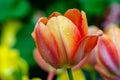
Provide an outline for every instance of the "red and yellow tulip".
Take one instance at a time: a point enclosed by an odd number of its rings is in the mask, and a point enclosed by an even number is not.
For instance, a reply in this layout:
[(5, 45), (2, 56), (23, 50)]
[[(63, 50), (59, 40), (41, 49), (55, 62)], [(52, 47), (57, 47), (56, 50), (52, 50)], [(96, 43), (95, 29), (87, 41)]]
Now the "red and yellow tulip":
[[(106, 35), (100, 37), (98, 43), (98, 48), (97, 63), (96, 68), (106, 79), (111, 80), (115, 80), (116, 77), (117, 78), (119, 77), (120, 79), (120, 29), (116, 26), (112, 24), (110, 25), (105, 29), (105, 33)], [(116, 79), (117, 80), (119, 79)]]
[(102, 35), (100, 34), (90, 34), (89, 36), (88, 31), (88, 27), (85, 13), (82, 11), (80, 12), (79, 10), (75, 9), (68, 9), (70, 10), (66, 11), (64, 15), (59, 14), (61, 13), (55, 12), (52, 14), (47, 18), (43, 17), (39, 19), (32, 34), (32, 35), (34, 39), (41, 56), (44, 60), (55, 68), (68, 68), (84, 62), (86, 58), (94, 47), (96, 46), (98, 38), (99, 35)]

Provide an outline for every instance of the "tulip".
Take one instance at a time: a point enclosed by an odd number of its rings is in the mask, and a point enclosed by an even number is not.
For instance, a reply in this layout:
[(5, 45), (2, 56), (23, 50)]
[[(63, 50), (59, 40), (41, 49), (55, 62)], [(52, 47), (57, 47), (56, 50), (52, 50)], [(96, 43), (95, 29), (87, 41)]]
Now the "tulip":
[(95, 66), (98, 71), (105, 79), (110, 80), (119, 80), (120, 78), (120, 52), (119, 54), (120, 50), (120, 36), (119, 38), (120, 34), (120, 29), (116, 26), (112, 24), (108, 26), (105, 30), (105, 35), (100, 37), (98, 43), (98, 48), (97, 61), (97, 65)]
[(44, 60), (52, 66), (57, 69), (60, 68), (67, 68), (68, 74), (70, 78), (70, 80), (73, 80), (72, 72), (70, 68), (78, 64), (81, 65), (82, 65), (87, 58), (91, 50), (95, 47), (97, 43), (98, 37), (98, 36), (102, 34), (100, 34), (88, 35), (88, 29), (86, 17), (85, 13), (82, 11), (80, 12), (79, 10), (75, 9), (70, 9), (63, 15), (59, 14), (61, 13), (55, 12), (52, 14), (47, 18), (43, 17), (39, 19), (32, 34), (33, 38), (34, 38), (35, 42), (40, 54)]
[(86, 17), (85, 13), (82, 11), (80, 12), (79, 10), (75, 9), (70, 9), (63, 15), (59, 14), (61, 13), (55, 12), (47, 18), (43, 17), (39, 19), (32, 34), (32, 35), (34, 39), (38, 49), (40, 53), (40, 54), (44, 60), (55, 68), (68, 68), (76, 65), (84, 60), (85, 57), (89, 55), (90, 51), (96, 46), (99, 34), (100, 36), (101, 34), (102, 33), (98, 34), (94, 34), (90, 35), (88, 33), (88, 29)]

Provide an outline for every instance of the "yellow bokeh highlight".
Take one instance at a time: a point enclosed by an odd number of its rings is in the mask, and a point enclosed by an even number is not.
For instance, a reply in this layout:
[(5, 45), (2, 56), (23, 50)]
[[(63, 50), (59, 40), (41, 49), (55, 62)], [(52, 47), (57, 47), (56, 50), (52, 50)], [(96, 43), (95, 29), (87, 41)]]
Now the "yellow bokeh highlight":
[[(83, 74), (82, 70), (76, 70), (72, 71), (72, 72), (74, 80), (86, 80), (84, 73)], [(57, 80), (69, 80), (69, 78), (67, 72), (63, 72), (63, 73), (59, 75)]]

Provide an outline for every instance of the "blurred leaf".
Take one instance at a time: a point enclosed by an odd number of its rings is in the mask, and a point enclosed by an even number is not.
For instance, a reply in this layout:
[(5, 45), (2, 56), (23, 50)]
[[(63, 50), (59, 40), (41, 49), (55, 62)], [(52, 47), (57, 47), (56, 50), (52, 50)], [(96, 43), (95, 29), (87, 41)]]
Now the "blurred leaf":
[(1, 10), (0, 15), (0, 22), (3, 22), (8, 19), (15, 18), (22, 18), (27, 15), (28, 11), (29, 13), (30, 6), (28, 1), (26, 0), (0, 0), (0, 12)]
[(96, 16), (94, 15), (98, 16), (101, 15), (104, 11), (107, 5), (108, 5), (106, 0), (78, 0), (78, 1), (81, 5), (82, 9), (88, 14), (86, 15), (93, 15)]
[(13, 8), (11, 13), (11, 17), (20, 18), (26, 16), (27, 12), (29, 12), (30, 6), (28, 2), (24, 0), (22, 1), (21, 1), (17, 4), (19, 5), (15, 5), (14, 8)]
[(5, 10), (1, 10), (0, 8), (1, 13), (0, 11), (0, 22), (4, 22), (5, 20), (9, 18), (10, 13), (10, 9), (6, 9), (2, 8)]
[(120, 0), (109, 0), (107, 1), (111, 4), (115, 2), (116, 2), (120, 4)]
[(53, 4), (47, 8), (46, 12), (47, 16), (48, 16), (54, 12), (57, 11), (63, 14), (67, 9), (67, 7), (66, 3), (62, 2), (57, 3)]
[(0, 0), (0, 10), (9, 9), (16, 3), (16, 0)]
[(26, 61), (24, 59), (20, 58), (19, 61), (19, 65), (22, 75), (26, 76), (27, 74), (28, 76), (28, 65)]
[(9, 47), (13, 47), (14, 44), (15, 46), (16, 39), (16, 35), (18, 31), (21, 27), (22, 23), (21, 25), (21, 22), (17, 21), (11, 21), (13, 20), (9, 21), (8, 20), (5, 24), (4, 22), (3, 27), (2, 33), (1, 37), (2, 35), (1, 40), (1, 44), (4, 45), (8, 46)]
[(30, 66), (34, 65), (35, 63), (35, 61), (33, 57), (33, 50), (35, 47), (35, 45), (31, 35), (32, 32), (35, 24), (32, 24), (31, 22), (29, 23), (24, 24), (23, 28), (18, 32), (17, 37), (17, 42), (15, 46), (16, 49), (17, 47), (20, 51), (21, 56), (27, 61)]

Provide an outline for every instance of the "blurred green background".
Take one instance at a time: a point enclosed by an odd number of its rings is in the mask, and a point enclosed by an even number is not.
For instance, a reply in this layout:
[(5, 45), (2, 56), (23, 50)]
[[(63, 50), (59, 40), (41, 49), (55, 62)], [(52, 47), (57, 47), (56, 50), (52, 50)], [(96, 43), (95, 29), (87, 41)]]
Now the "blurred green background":
[[(9, 49), (14, 49), (18, 51), (20, 57), (25, 60), (28, 65), (28, 74), (30, 79), (34, 77), (37, 77), (44, 78), (44, 76), (48, 74), (39, 68), (35, 61), (33, 57), (33, 51), (35, 48), (35, 44), (31, 36), (31, 34), (38, 19), (43, 16), (47, 16), (48, 17), (52, 12), (57, 11), (63, 14), (64, 14), (65, 11), (71, 8), (77, 8), (77, 9), (85, 11), (87, 16), (89, 26), (90, 25), (95, 25), (102, 29), (107, 24), (111, 22), (113, 22), (119, 25), (120, 25), (120, 0), (0, 0), (0, 44), (1, 46), (4, 44), (9, 46)], [(113, 18), (109, 20), (108, 19), (110, 15)], [(117, 10), (113, 12), (112, 11), (112, 10)], [(115, 18), (115, 20), (111, 20), (114, 18)], [(0, 54), (6, 54), (4, 53), (0, 52), (2, 53)], [(2, 61), (1, 59), (0, 64)], [(115, 17), (118, 16), (117, 18)], [(10, 54), (9, 51), (8, 53)], [(114, 4), (116, 5), (113, 5)]]

